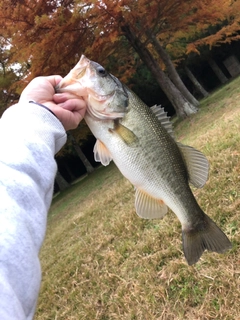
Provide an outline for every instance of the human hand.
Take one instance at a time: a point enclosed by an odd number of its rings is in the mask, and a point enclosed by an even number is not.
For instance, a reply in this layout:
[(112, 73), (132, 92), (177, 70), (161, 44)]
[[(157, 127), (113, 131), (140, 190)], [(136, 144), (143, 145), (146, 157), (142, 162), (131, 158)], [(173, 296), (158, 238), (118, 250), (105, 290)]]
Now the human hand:
[(25, 88), (22, 93), (20, 97), (19, 102), (28, 102), (32, 100), (38, 103), (42, 104), (51, 110), (61, 122), (66, 130), (75, 129), (83, 118), (85, 114), (86, 109), (86, 105), (84, 101), (80, 98), (68, 93), (55, 94), (55, 88), (62, 79), (62, 77), (57, 75), (51, 75), (53, 76), (43, 77), (44, 76), (34, 78)]

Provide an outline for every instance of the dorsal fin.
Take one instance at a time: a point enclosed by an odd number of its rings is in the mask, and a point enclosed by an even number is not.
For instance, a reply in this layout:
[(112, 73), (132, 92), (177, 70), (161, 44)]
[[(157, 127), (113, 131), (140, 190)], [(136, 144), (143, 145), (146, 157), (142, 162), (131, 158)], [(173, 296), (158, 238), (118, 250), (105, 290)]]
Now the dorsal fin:
[(150, 109), (155, 115), (157, 117), (161, 124), (174, 139), (174, 134), (172, 125), (170, 121), (170, 117), (167, 116), (167, 112), (165, 112), (163, 107), (160, 106), (162, 105), (155, 105), (151, 107), (150, 108)]

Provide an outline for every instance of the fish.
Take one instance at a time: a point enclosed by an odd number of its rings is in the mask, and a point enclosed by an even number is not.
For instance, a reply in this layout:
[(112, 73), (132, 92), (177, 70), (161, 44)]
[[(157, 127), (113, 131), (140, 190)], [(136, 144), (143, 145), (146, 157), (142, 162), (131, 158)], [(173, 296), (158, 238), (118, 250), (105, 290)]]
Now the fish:
[(185, 145), (176, 141), (171, 123), (164, 109), (157, 106), (149, 107), (130, 89), (117, 78), (108, 72), (104, 67), (82, 55), (80, 60), (76, 65), (61, 81), (56, 88), (56, 92), (62, 93), (67, 92), (86, 100), (87, 110), (85, 116), (85, 121), (96, 138), (96, 142), (93, 150), (95, 161), (101, 162), (105, 167), (113, 160), (120, 171), (132, 184), (135, 188), (135, 208), (138, 216), (145, 219), (160, 219), (164, 217), (170, 208), (175, 214), (181, 223), (183, 252), (189, 266), (197, 263), (205, 250), (219, 253), (223, 253), (231, 248), (231, 242), (222, 230), (215, 223), (200, 207), (192, 191), (190, 184), (198, 188), (202, 188), (208, 180), (209, 170), (209, 162), (203, 153), (190, 146)]

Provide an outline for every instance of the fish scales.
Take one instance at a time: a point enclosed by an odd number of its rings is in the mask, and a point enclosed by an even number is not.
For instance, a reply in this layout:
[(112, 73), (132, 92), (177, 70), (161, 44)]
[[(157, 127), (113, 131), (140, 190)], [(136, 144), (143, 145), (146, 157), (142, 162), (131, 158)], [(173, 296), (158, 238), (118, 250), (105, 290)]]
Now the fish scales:
[(161, 218), (167, 213), (168, 207), (176, 214), (182, 225), (183, 252), (189, 265), (196, 263), (202, 254), (206, 250), (222, 253), (231, 247), (231, 243), (227, 237), (209, 217), (200, 208), (189, 186), (189, 181), (196, 187), (202, 187), (208, 179), (208, 162), (205, 156), (200, 152), (191, 147), (183, 145), (175, 141), (172, 134), (171, 126), (164, 112), (160, 112), (156, 106), (149, 108), (130, 90), (100, 65), (82, 56), (79, 62), (60, 83), (56, 89), (57, 92), (67, 92), (84, 99), (87, 104), (87, 111), (85, 117), (86, 122), (97, 140), (94, 148), (95, 160), (107, 166), (112, 159), (124, 176), (134, 185), (136, 190), (135, 199), (135, 206), (137, 214), (141, 217), (146, 219)]
[[(108, 145), (108, 149), (112, 156), (114, 161), (124, 176), (126, 176), (135, 187), (139, 187), (147, 193), (151, 194), (154, 198), (164, 199), (164, 201), (175, 213), (180, 210), (183, 211), (182, 206), (182, 201), (177, 201), (175, 194), (178, 193), (181, 198), (183, 197), (187, 198), (188, 203), (190, 202), (189, 195), (194, 205), (196, 201), (191, 195), (187, 181), (188, 175), (179, 150), (175, 142), (171, 136), (167, 134), (165, 128), (160, 125), (158, 120), (146, 105), (139, 99), (132, 92), (128, 91), (129, 97), (130, 110), (122, 120), (121, 123), (135, 133), (138, 139), (136, 143), (126, 148), (126, 145), (118, 135), (113, 135), (112, 133), (106, 134), (106, 129), (102, 135), (99, 131), (99, 127), (94, 124), (92, 118), (88, 116), (85, 118), (90, 128), (92, 128), (93, 134), (105, 144)], [(102, 121), (100, 125), (108, 127), (111, 125)], [(183, 218), (180, 214), (179, 220), (184, 223)], [(173, 170), (168, 170), (170, 166)]]

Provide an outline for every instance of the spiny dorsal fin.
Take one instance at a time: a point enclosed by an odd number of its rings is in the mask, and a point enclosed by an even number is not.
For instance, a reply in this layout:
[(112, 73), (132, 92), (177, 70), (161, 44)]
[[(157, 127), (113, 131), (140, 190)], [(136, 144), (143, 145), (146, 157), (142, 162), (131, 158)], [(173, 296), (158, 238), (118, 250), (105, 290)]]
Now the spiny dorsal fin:
[(157, 117), (161, 124), (174, 139), (174, 134), (172, 125), (170, 121), (170, 117), (167, 116), (167, 112), (165, 112), (163, 107), (160, 106), (162, 105), (155, 105), (151, 107), (150, 108), (150, 109)]
[(94, 151), (94, 158), (96, 162), (101, 162), (102, 164), (102, 165), (106, 166), (111, 162), (112, 158), (108, 150), (104, 144), (99, 140), (97, 140), (94, 146), (93, 153)]
[(209, 167), (209, 163), (207, 159), (204, 154), (197, 150), (192, 147), (184, 145), (178, 142), (178, 146), (180, 150), (187, 168), (189, 176), (189, 182), (191, 182), (196, 188), (200, 188), (204, 186), (208, 179)]
[(153, 198), (149, 195), (141, 190), (137, 188), (136, 190), (135, 199), (135, 207), (137, 215), (142, 218), (147, 219), (158, 219), (163, 218), (163, 216), (167, 213), (168, 209), (166, 205), (162, 200)]

